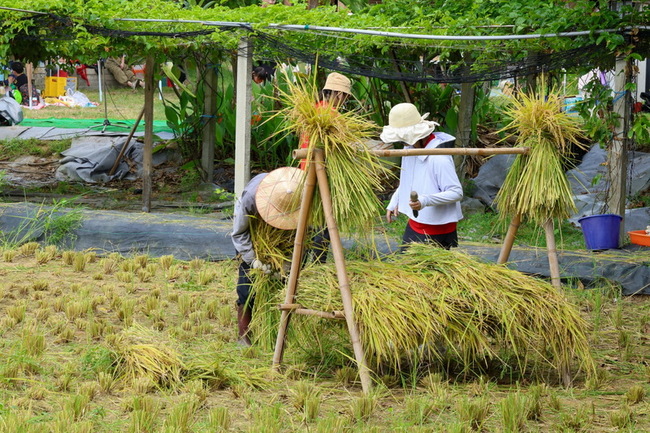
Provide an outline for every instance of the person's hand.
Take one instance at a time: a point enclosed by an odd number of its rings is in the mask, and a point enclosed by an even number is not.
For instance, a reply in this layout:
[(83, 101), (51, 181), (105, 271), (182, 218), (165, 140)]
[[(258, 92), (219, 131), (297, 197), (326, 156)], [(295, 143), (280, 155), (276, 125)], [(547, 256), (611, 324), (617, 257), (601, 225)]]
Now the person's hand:
[(269, 274), (271, 273), (271, 269), (270, 265), (264, 263), (257, 259), (256, 259), (252, 262), (251, 267), (252, 269), (256, 269), (261, 271), (265, 274)]
[(409, 204), (412, 210), (418, 210), (422, 209), (422, 206), (420, 201), (419, 200), (417, 201), (410, 201)]
[(397, 207), (393, 210), (388, 210), (386, 214), (386, 219), (389, 224), (395, 219), (397, 218), (398, 214), (398, 209)]

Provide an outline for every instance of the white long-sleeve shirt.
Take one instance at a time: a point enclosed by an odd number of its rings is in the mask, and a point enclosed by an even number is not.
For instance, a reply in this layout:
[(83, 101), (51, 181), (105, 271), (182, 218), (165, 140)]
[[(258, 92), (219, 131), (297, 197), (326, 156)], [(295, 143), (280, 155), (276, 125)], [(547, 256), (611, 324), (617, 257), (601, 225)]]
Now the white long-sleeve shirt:
[(231, 236), (235, 250), (241, 255), (244, 262), (250, 264), (254, 261), (256, 257), (249, 229), (250, 225), (250, 216), (256, 216), (258, 213), (255, 198), (256, 193), (261, 182), (268, 173), (262, 173), (251, 179), (242, 192), (241, 196), (237, 201), (234, 209), (233, 230)]
[[(420, 156), (408, 156), (402, 157), (399, 187), (393, 195), (386, 209), (392, 211), (398, 208), (399, 212), (420, 223), (432, 225), (440, 225), (459, 221), (463, 217), (460, 202), (463, 196), (462, 186), (456, 173), (452, 157), (448, 155), (424, 155)], [(429, 141), (424, 148), (428, 149), (435, 148), (444, 143), (455, 140), (455, 137), (445, 133), (436, 132), (434, 138)], [(413, 217), (413, 212), (409, 205), (411, 191), (416, 191), (422, 207), (417, 218)], [(414, 146), (405, 146), (405, 149), (412, 149)]]

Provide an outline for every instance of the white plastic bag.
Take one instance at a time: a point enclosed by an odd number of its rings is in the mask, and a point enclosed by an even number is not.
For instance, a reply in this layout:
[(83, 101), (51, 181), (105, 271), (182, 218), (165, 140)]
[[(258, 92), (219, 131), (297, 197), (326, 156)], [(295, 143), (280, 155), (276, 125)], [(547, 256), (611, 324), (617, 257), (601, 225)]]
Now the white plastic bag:
[(85, 107), (94, 106), (87, 96), (83, 93), (79, 91), (75, 91), (71, 89), (68, 89), (67, 94), (72, 100), (72, 105), (75, 106)]
[(7, 95), (0, 99), (0, 125), (6, 124), (10, 125), (14, 125), (22, 122), (23, 118), (23, 113), (21, 105), (14, 99)]

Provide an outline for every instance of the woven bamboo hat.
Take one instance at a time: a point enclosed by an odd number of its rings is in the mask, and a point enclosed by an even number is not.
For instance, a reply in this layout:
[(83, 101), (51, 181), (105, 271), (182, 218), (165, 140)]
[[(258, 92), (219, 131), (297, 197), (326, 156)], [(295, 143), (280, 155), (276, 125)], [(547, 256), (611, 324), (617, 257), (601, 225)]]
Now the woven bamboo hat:
[(259, 214), (264, 221), (274, 227), (285, 230), (291, 230), (296, 229), (298, 223), (304, 171), (294, 167), (282, 167), (271, 172), (261, 181), (255, 196), (256, 206)]
[(386, 143), (403, 142), (413, 146), (417, 141), (430, 135), (439, 124), (433, 121), (427, 121), (428, 112), (421, 116), (415, 105), (408, 103), (401, 103), (394, 106), (389, 113), (389, 124), (384, 127), (379, 139)]
[(345, 93), (349, 95), (351, 94), (351, 83), (350, 79), (343, 75), (335, 72), (328, 74), (323, 90), (339, 91)]

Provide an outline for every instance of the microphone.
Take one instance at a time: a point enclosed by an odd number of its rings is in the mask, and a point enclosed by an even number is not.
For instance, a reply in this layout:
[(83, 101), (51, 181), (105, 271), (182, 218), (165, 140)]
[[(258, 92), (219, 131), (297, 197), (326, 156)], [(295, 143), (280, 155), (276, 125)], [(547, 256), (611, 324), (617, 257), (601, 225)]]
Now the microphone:
[[(418, 195), (416, 191), (412, 191), (410, 194), (410, 201), (413, 202), (417, 202), (418, 200)], [(419, 211), (414, 209), (411, 211), (413, 212), (413, 216), (416, 218), (418, 217)]]

